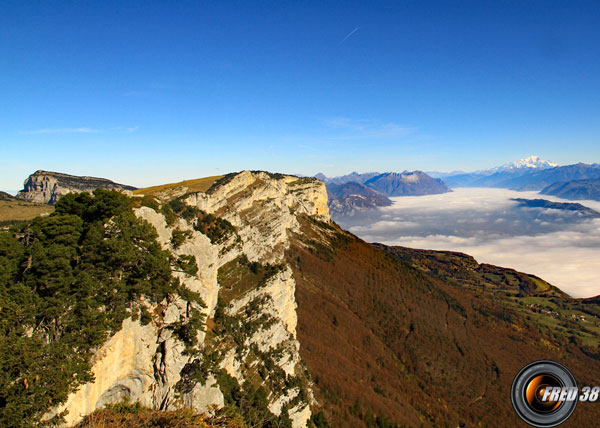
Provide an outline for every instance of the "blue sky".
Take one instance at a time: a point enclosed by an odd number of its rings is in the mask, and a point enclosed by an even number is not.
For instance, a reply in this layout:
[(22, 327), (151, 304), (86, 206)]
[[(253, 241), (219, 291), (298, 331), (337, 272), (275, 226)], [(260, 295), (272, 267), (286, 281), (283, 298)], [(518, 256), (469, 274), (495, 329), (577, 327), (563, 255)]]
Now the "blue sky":
[(18, 189), (27, 175), (38, 169), (105, 177), (134, 185), (143, 186), (246, 169), (262, 169), (291, 173), (336, 175), (352, 171), (468, 170), (490, 167), (534, 154), (561, 164), (600, 161), (600, 6), (598, 2), (462, 1), (335, 2), (329, 1), (226, 2), (2, 1), (0, 7), (0, 145), (4, 161), (0, 176), (0, 189)]

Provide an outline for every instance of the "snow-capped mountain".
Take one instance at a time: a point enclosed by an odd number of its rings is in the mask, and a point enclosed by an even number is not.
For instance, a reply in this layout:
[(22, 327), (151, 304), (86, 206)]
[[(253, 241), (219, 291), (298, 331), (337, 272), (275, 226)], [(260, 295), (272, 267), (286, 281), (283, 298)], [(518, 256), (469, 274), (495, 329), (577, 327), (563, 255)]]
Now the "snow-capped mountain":
[(515, 170), (524, 168), (535, 169), (539, 170), (551, 168), (558, 166), (558, 164), (553, 162), (547, 161), (542, 159), (538, 156), (533, 155), (526, 158), (521, 159), (517, 161), (505, 164), (499, 167), (493, 169), (494, 172)]
[(541, 190), (557, 182), (569, 182), (575, 180), (583, 180), (600, 179), (600, 164), (587, 164), (583, 163), (561, 166), (551, 162), (545, 161), (536, 156), (532, 156), (506, 165), (493, 170), (478, 171), (473, 173), (451, 176), (443, 179), (451, 188), (462, 187), (491, 187), (506, 188), (516, 190)]
[(543, 171), (559, 166), (555, 163), (542, 159), (538, 156), (533, 155), (522, 159), (493, 168), (480, 170), (470, 173), (459, 174), (443, 178), (450, 187), (510, 187), (508, 183), (509, 180), (513, 181), (524, 175)]

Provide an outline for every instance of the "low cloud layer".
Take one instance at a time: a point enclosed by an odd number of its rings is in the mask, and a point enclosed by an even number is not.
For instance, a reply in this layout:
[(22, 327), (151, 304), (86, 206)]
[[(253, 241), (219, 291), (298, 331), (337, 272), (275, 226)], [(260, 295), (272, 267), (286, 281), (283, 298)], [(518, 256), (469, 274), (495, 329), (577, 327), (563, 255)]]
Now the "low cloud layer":
[[(367, 241), (418, 248), (460, 251), (474, 256), (478, 261), (512, 268), (537, 275), (575, 297), (587, 297), (600, 294), (600, 219), (586, 217), (574, 212), (551, 209), (521, 207), (510, 198), (545, 199), (561, 202), (566, 201), (532, 192), (519, 192), (502, 189), (458, 189), (448, 194), (414, 197), (392, 198), (394, 205), (338, 221), (344, 227)], [(600, 202), (588, 201), (577, 201), (591, 208), (600, 211)]]

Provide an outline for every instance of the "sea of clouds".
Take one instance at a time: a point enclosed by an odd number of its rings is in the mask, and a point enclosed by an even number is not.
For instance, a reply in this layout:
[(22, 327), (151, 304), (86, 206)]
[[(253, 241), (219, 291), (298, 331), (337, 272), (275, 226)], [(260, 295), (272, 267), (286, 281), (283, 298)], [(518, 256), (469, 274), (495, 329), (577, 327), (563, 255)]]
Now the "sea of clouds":
[[(504, 189), (480, 188), (459, 188), (449, 193), (437, 195), (392, 198), (394, 205), (336, 220), (341, 226), (367, 241), (415, 248), (458, 251), (472, 255), (481, 263), (488, 263), (534, 274), (557, 286), (574, 297), (587, 297), (600, 295), (600, 219), (583, 216), (575, 212), (552, 209), (522, 207), (511, 198), (544, 199), (559, 202), (569, 202), (561, 199), (532, 192), (520, 192)], [(574, 201), (591, 208), (600, 211), (600, 202), (590, 201)]]

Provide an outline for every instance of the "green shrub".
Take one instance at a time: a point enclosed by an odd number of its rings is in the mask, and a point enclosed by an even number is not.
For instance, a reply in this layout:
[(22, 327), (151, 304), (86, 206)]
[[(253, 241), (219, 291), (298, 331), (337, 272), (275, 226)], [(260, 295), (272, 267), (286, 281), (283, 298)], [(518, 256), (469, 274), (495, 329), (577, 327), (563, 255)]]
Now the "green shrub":
[[(185, 324), (176, 327), (183, 340), (193, 346), (196, 332), (201, 327), (203, 320), (198, 309), (203, 304), (198, 295), (184, 288), (172, 274), (170, 253), (162, 250), (153, 227), (133, 214), (130, 199), (118, 192), (97, 189), (92, 196), (86, 193), (64, 195), (58, 202), (54, 213), (46, 217), (39, 217), (0, 234), (0, 376), (0, 426), (20, 428), (39, 426), (42, 415), (63, 402), (78, 386), (91, 381), (90, 360), (95, 349), (120, 327), (124, 319), (139, 312), (138, 303), (141, 296), (152, 302), (159, 302), (170, 294), (176, 294), (193, 303), (192, 315)], [(141, 307), (141, 322), (151, 322), (151, 313)], [(47, 423), (52, 425), (60, 420), (60, 415)]]

